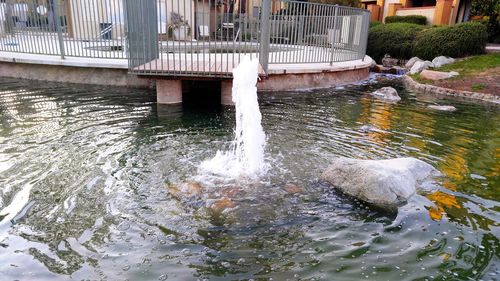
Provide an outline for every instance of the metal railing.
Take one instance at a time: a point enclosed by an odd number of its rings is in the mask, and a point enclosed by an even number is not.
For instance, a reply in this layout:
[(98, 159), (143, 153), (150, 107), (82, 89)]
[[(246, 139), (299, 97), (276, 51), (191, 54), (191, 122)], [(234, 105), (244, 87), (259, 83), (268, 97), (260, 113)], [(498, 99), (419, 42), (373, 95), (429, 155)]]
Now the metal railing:
[(286, 0), (5, 0), (0, 6), (0, 51), (73, 57), (128, 59), (129, 72), (137, 74), (171, 76), (230, 77), (233, 69), (245, 55), (259, 58), (263, 75), (271, 64), (330, 63), (365, 58), (370, 14), (367, 10), (331, 5)]
[(359, 59), (363, 59), (365, 55), (368, 29), (369, 25), (369, 13), (365, 10), (354, 8), (303, 2), (288, 2), (286, 7), (277, 14), (271, 16), (271, 39), (270, 44), (275, 51), (270, 53), (269, 64), (314, 63), (329, 63)]
[(124, 13), (124, 0), (7, 0), (0, 4), (0, 51), (37, 54), (80, 57), (99, 58), (126, 58), (125, 42), (126, 28)]
[(259, 57), (262, 73), (267, 72), (269, 64), (315, 63), (330, 63), (350, 60), (363, 59), (365, 55), (370, 16), (369, 11), (361, 9), (305, 2), (276, 0), (149, 0), (126, 0), (129, 50), (129, 71), (136, 74), (155, 75), (211, 77), (230, 77), (232, 69), (237, 65), (243, 56)]

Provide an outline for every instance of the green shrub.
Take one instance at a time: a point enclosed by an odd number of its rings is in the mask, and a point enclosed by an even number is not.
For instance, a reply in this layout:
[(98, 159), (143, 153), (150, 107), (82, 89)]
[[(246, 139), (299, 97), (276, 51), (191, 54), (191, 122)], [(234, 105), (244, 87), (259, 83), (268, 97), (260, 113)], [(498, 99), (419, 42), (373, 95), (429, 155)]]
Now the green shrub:
[(420, 25), (408, 23), (393, 23), (389, 24), (377, 25), (370, 28), (369, 32), (367, 54), (379, 63), (386, 53), (387, 54), (394, 58), (403, 59), (407, 59), (412, 57), (412, 53), (414, 40), (417, 34), (425, 28)]
[(500, 43), (500, 17), (497, 18), (499, 19), (495, 19), (487, 18), (482, 20), (481, 23), (486, 26), (488, 34), (488, 41), (491, 43)]
[(383, 24), (381, 22), (377, 21), (371, 21), (370, 24), (370, 28), (373, 27)]
[(484, 53), (485, 47), (487, 42), (488, 36), (485, 26), (480, 23), (474, 22), (467, 22), (451, 27), (439, 27), (428, 29), (419, 33), (415, 41), (413, 55), (423, 59), (431, 60), (435, 57), (443, 55), (456, 58)]
[(417, 15), (409, 15), (407, 16), (389, 16), (385, 18), (385, 23), (393, 23), (400, 22), (417, 24), (422, 25), (426, 25), (427, 23), (427, 19), (425, 16)]

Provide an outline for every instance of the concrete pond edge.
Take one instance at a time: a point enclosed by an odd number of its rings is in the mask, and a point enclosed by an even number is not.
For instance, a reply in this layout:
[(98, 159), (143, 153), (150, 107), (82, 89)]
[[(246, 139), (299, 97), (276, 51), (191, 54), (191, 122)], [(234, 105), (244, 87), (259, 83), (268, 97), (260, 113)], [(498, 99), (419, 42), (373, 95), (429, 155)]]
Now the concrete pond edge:
[(436, 86), (427, 84), (423, 84), (416, 81), (409, 76), (404, 74), (404, 83), (407, 89), (420, 93), (425, 94), (429, 94), (447, 96), (458, 98), (461, 98), (469, 100), (473, 100), (491, 103), (495, 104), (500, 106), (500, 96), (496, 96), (491, 94), (480, 93), (469, 91), (455, 90)]

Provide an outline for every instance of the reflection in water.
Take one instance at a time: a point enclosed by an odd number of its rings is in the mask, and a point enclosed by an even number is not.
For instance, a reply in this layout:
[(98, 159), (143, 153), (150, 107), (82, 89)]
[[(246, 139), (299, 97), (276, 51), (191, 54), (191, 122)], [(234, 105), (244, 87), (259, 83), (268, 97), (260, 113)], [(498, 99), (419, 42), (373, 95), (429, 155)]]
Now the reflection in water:
[(383, 146), (386, 141), (388, 136), (391, 136), (389, 131), (391, 127), (391, 118), (393, 115), (391, 111), (391, 104), (385, 103), (373, 104), (369, 98), (365, 98), (360, 101), (363, 106), (363, 112), (359, 119), (358, 119), (360, 123), (374, 125), (376, 129), (375, 130), (371, 130), (367, 133), (368, 137), (371, 141), (375, 142), (379, 145)]
[[(235, 182), (223, 182), (204, 185), (196, 182), (197, 165), (218, 151), (228, 149), (233, 137), (234, 111), (230, 109), (200, 110), (187, 107), (163, 107), (154, 103), (154, 95), (146, 91), (30, 82), (2, 79), (0, 98), (0, 273), (8, 279), (49, 280), (83, 279), (176, 280), (269, 280), (425, 280), (490, 280), (499, 276), (500, 126), (499, 108), (443, 100), (459, 109), (454, 113), (429, 111), (425, 100), (402, 89), (397, 81), (383, 82), (398, 87), (404, 100), (398, 104), (386, 104), (361, 95), (373, 91), (373, 86), (355, 86), (340, 90), (323, 90), (306, 93), (280, 93), (261, 95), (260, 101), (264, 129), (269, 132), (266, 157), (271, 165), (270, 172), (258, 182), (242, 185)], [(435, 188), (423, 191), (395, 215), (381, 213), (339, 193), (316, 178), (334, 156), (376, 159), (404, 156), (413, 156), (431, 163), (445, 174)], [(188, 192), (178, 192), (188, 185)]]

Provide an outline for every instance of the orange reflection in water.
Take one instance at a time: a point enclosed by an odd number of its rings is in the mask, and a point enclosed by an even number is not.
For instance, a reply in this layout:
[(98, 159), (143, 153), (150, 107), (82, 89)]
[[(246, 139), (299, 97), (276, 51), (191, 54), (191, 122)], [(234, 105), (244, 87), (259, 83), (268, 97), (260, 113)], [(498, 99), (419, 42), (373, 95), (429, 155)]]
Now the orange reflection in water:
[(371, 124), (375, 126), (379, 130), (375, 131), (371, 131), (367, 133), (368, 138), (372, 141), (381, 144), (385, 143), (386, 138), (391, 134), (387, 131), (391, 129), (391, 118), (393, 114), (392, 109), (391, 110), (392, 105), (384, 103), (374, 103), (369, 99), (361, 99), (362, 108), (362, 112), (358, 120), (362, 123), (367, 124)]
[[(465, 179), (469, 172), (468, 162), (467, 159), (469, 150), (460, 145), (469, 141), (469, 139), (465, 137), (454, 137), (447, 146), (454, 148), (445, 155), (444, 155), (443, 160), (438, 165), (438, 169), (451, 181), (446, 181), (443, 183), (443, 187), (456, 192), (458, 188), (457, 183), (461, 182)], [(463, 208), (454, 195), (438, 191), (425, 196), (430, 200), (435, 203), (436, 206), (429, 209), (429, 214), (432, 219), (438, 221), (442, 219), (444, 213), (454, 208), (459, 209)]]
[[(487, 176), (492, 177), (496, 177), (500, 176), (500, 161), (496, 161), (496, 163), (491, 167), (491, 171), (487, 174)], [(499, 147), (495, 149), (494, 155), (495, 159), (496, 159), (500, 160), (500, 147)]]
[(429, 214), (431, 218), (436, 221), (440, 221), (444, 214), (446, 209), (456, 208), (457, 209), (461, 209), (462, 207), (458, 202), (455, 196), (450, 194), (439, 191), (430, 194), (426, 197), (437, 205), (429, 209)]

